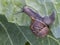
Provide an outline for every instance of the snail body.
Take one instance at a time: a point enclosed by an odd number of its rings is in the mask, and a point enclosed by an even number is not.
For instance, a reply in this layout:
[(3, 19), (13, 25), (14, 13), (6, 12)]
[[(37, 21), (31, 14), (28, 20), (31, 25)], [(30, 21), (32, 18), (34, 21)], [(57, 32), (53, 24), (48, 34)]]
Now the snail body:
[(54, 22), (55, 18), (55, 12), (53, 12), (49, 17), (45, 16), (47, 17), (42, 17), (37, 13), (33, 11), (27, 6), (26, 6), (24, 7), (23, 8), (23, 12), (27, 14), (31, 19), (31, 23), (30, 27), (32, 31), (36, 36), (40, 37), (44, 37), (48, 34), (49, 30), (49, 27), (48, 26), (52, 24)]

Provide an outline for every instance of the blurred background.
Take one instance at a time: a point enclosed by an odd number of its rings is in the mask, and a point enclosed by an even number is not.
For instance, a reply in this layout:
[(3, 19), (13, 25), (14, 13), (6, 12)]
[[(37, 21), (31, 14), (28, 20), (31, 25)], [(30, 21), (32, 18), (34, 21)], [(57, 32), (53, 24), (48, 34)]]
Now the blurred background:
[[(60, 17), (60, 0), (0, 0), (0, 45), (60, 45), (60, 19), (59, 21)], [(54, 25), (51, 25), (49, 34), (44, 38), (40, 38), (34, 35), (31, 31), (30, 26), (29, 28), (31, 20), (29, 16), (28, 16), (24, 13), (18, 13), (16, 12), (21, 12), (23, 8), (23, 6), (25, 6), (26, 5), (30, 7), (30, 8), (41, 15), (42, 17), (51, 15), (52, 11), (55, 10), (56, 11), (55, 20), (53, 24)]]

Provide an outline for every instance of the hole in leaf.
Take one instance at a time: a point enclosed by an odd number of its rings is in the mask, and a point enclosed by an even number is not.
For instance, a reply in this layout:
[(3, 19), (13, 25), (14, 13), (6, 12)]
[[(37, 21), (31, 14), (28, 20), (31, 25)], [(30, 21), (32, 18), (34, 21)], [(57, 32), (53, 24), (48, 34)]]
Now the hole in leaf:
[(25, 45), (30, 45), (30, 43), (28, 42), (26, 42)]

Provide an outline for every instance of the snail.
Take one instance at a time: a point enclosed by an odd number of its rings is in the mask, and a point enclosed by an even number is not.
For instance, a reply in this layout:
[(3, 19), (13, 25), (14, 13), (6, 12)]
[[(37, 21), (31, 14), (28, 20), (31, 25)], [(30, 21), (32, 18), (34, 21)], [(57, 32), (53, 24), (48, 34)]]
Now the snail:
[(50, 16), (47, 16), (43, 17), (39, 15), (39, 14), (35, 12), (27, 6), (24, 6), (22, 12), (26, 13), (31, 19), (31, 23), (30, 27), (32, 31), (36, 36), (40, 37), (44, 37), (48, 34), (49, 30), (49, 27), (48, 26), (52, 24), (53, 24), (53, 23), (55, 19), (55, 14), (54, 10)]

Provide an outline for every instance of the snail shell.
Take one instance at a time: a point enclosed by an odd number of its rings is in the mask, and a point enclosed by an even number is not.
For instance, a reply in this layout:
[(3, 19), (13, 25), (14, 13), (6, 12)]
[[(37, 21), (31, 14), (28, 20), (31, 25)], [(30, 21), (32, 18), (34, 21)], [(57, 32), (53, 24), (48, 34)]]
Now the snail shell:
[(35, 20), (33, 21), (32, 19), (31, 25), (32, 26), (30, 26), (32, 31), (36, 36), (40, 37), (44, 37), (48, 34), (49, 30), (48, 26), (43, 22), (41, 21)]

